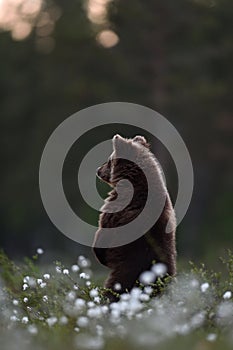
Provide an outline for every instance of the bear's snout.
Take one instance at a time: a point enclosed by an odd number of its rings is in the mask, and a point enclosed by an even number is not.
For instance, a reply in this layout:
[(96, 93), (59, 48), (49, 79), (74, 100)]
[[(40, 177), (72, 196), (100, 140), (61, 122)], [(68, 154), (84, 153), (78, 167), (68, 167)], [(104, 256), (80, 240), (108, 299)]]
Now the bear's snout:
[(110, 168), (109, 170), (108, 165), (109, 164), (105, 163), (103, 165), (97, 168), (96, 173), (99, 178), (104, 181), (108, 183), (109, 183), (110, 179)]

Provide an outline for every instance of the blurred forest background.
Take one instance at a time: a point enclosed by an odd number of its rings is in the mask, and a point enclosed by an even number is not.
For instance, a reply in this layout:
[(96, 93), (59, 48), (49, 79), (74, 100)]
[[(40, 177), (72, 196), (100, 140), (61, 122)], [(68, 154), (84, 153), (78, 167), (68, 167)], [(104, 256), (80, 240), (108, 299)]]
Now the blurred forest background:
[[(103, 102), (122, 101), (145, 105), (159, 112), (172, 122), (183, 138), (189, 150), (194, 166), (195, 184), (192, 202), (185, 218), (177, 230), (179, 260), (203, 260), (215, 264), (226, 248), (233, 248), (232, 187), (233, 100), (232, 96), (233, 82), (233, 25), (233, 0), (133, 0), (0, 0), (0, 35), (1, 147), (2, 159), (1, 163), (0, 244), (12, 257), (34, 254), (36, 247), (42, 247), (58, 258), (68, 257), (72, 259), (82, 252), (91, 254), (90, 249), (69, 240), (52, 225), (44, 209), (40, 197), (38, 179), (40, 158), (47, 139), (58, 125), (69, 116), (81, 109)], [(77, 165), (74, 154), (67, 167), (65, 180), (67, 195), (76, 208), (86, 208), (74, 190)], [(170, 176), (169, 184), (173, 193), (176, 174), (171, 161), (161, 146), (161, 156)], [(113, 126), (111, 130), (99, 129), (94, 135), (98, 141), (116, 132)], [(135, 135), (135, 130), (121, 130), (120, 125), (116, 131), (126, 136)], [(98, 220), (95, 213), (89, 220)], [(92, 143), (86, 139), (86, 147)]]

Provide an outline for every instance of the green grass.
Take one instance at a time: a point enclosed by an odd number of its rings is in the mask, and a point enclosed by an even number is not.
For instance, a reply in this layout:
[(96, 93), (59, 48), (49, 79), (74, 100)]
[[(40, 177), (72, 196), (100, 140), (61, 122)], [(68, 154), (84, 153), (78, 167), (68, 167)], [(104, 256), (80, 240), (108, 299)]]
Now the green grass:
[[(0, 288), (0, 326), (1, 350), (16, 349), (55, 349), (59, 350), (92, 349), (126, 350), (137, 349), (193, 349), (197, 350), (222, 349), (233, 349), (233, 343), (233, 255), (229, 250), (227, 258), (221, 260), (222, 267), (220, 272), (208, 270), (203, 264), (198, 267), (191, 263), (189, 271), (180, 272), (174, 280), (166, 284), (162, 282), (145, 288), (141, 284), (129, 294), (125, 293), (120, 302), (109, 305), (103, 295), (104, 289), (97, 283), (89, 260), (79, 256), (74, 266), (63, 266), (59, 261), (45, 268), (41, 265), (37, 254), (31, 259), (26, 258), (23, 263), (17, 265), (2, 252), (0, 254), (0, 267), (1, 271)], [(161, 290), (160, 296), (152, 297), (153, 290)]]

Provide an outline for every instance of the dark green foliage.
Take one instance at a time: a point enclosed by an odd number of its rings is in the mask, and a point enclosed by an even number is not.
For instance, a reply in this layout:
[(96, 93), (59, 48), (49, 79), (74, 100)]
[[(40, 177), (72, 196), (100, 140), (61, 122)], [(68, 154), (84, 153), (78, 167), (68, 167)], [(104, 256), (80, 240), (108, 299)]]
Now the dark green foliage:
[[(50, 54), (42, 54), (36, 50), (37, 35), (35, 31), (29, 38), (21, 42), (13, 41), (7, 32), (1, 32), (1, 55), (0, 76), (1, 104), (1, 149), (3, 153), (1, 177), (1, 243), (13, 252), (31, 252), (38, 235), (51, 249), (63, 247), (63, 240), (59, 238), (54, 248), (55, 231), (47, 236), (45, 232), (52, 232), (52, 228), (41, 203), (38, 185), (38, 171), (41, 154), (48, 137), (59, 124), (74, 112), (94, 104), (113, 101), (126, 101), (146, 105), (164, 114), (180, 132), (189, 149), (194, 166), (195, 183), (193, 200), (178, 238), (180, 254), (185, 258), (204, 256), (213, 261), (216, 249), (220, 252), (224, 247), (232, 245), (232, 222), (231, 218), (232, 198), (229, 189), (232, 177), (231, 157), (232, 137), (232, 60), (233, 56), (232, 41), (233, 37), (232, 26), (233, 4), (231, 0), (189, 0), (149, 1), (135, 0), (133, 4), (124, 0), (112, 1), (109, 7), (109, 27), (113, 28), (120, 38), (119, 45), (110, 49), (102, 48), (94, 39), (98, 28), (92, 26), (87, 18), (82, 1), (53, 1), (61, 7), (62, 15), (56, 23), (53, 35), (56, 46)], [(73, 208), (78, 208), (90, 222), (96, 222), (96, 212), (89, 213), (75, 189), (77, 152), (72, 159), (71, 166), (63, 177), (67, 196)], [(155, 152), (164, 167), (169, 187), (174, 199), (176, 194), (175, 170), (169, 156), (161, 145), (156, 144)], [(100, 139), (105, 136), (105, 130), (98, 130)], [(90, 138), (85, 141), (87, 147), (91, 143)], [(134, 134), (133, 128), (128, 135)]]

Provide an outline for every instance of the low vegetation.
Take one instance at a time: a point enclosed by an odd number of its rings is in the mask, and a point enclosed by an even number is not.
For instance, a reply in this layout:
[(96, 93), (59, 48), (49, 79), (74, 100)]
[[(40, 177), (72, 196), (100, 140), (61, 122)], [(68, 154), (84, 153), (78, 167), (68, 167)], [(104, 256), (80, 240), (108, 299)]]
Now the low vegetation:
[[(0, 327), (1, 349), (22, 349), (26, 350), (35, 349), (62, 349), (66, 348), (71, 350), (112, 349), (175, 349), (233, 349), (233, 254), (229, 251), (226, 259), (220, 259), (222, 264), (221, 272), (210, 271), (203, 265), (197, 267), (191, 264), (189, 272), (180, 272), (176, 278), (168, 283), (159, 277), (156, 285), (150, 283), (150, 277), (154, 274), (160, 275), (165, 272), (160, 264), (155, 264), (152, 270), (144, 273), (141, 277), (137, 287), (130, 292), (122, 294), (119, 302), (110, 304), (103, 297), (103, 290), (95, 280), (90, 261), (83, 256), (79, 256), (75, 264), (67, 267), (58, 262), (46, 268), (40, 264), (40, 255), (44, 250), (38, 249), (36, 255), (31, 259), (26, 259), (19, 267), (2, 252), (0, 254), (0, 267), (1, 271), (0, 288)], [(154, 297), (155, 290), (160, 292), (158, 296)], [(118, 285), (116, 289), (122, 287)]]

